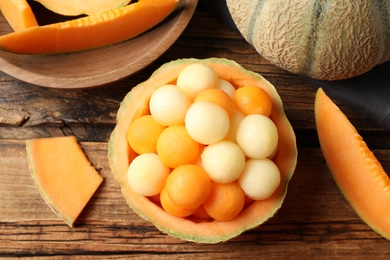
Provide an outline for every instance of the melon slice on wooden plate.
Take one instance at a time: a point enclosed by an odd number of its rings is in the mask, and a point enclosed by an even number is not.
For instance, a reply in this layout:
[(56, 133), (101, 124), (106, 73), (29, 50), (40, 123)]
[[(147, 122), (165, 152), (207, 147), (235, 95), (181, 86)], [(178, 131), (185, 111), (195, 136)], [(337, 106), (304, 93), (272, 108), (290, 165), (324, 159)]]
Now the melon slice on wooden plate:
[(390, 240), (390, 180), (388, 176), (380, 163), (351, 123), (345, 115), (321, 88), (317, 92), (315, 103), (315, 114), (318, 136), (325, 159), (336, 183), (347, 200), (362, 220), (375, 231), (384, 237)]
[(47, 54), (75, 52), (109, 45), (124, 41), (135, 37), (145, 32), (155, 26), (169, 16), (178, 6), (179, 0), (139, 0), (139, 1), (122, 7), (97, 14), (48, 25), (31, 27), (21, 31), (15, 32), (0, 36), (0, 49), (16, 53), (33, 54)]
[(26, 0), (0, 0), (0, 9), (2, 13), (14, 31), (20, 31), (29, 27), (36, 26), (38, 25), (37, 21), (34, 14)]
[(103, 178), (90, 163), (83, 151), (77, 140), (73, 135), (66, 137), (43, 138), (27, 140), (26, 145), (28, 161), (33, 179), (41, 195), (49, 207), (72, 228), (76, 220), (91, 198), (102, 182)]

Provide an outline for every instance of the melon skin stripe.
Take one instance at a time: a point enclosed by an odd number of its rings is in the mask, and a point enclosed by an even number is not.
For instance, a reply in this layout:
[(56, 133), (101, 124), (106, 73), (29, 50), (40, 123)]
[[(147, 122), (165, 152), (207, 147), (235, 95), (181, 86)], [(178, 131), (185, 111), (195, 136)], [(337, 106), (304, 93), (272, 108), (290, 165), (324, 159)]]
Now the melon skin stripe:
[(66, 137), (59, 137), (43, 138), (26, 140), (26, 152), (31, 174), (36, 186), (42, 197), (51, 210), (61, 218), (72, 228), (76, 220), (91, 198), (103, 181), (103, 178), (95, 169), (88, 160), (77, 140), (73, 135)]
[[(191, 58), (177, 60), (166, 63), (153, 73), (149, 79), (132, 88), (121, 103), (117, 116), (117, 124), (110, 137), (108, 151), (109, 162), (112, 173), (121, 186), (122, 193), (130, 207), (143, 218), (151, 222), (162, 232), (185, 241), (213, 244), (226, 241), (235, 237), (250, 229), (255, 228), (272, 218), (280, 209), (286, 195), (289, 182), (293, 175), (296, 166), (298, 153), (296, 145), (295, 133), (284, 112), (282, 101), (274, 86), (260, 75), (245, 69), (234, 61), (220, 58), (196, 59)], [(262, 201), (256, 201), (232, 220), (225, 222), (216, 221), (208, 222), (197, 222), (187, 218), (174, 217), (165, 212), (161, 207), (155, 204), (145, 197), (134, 192), (129, 186), (126, 175), (130, 162), (135, 158), (136, 154), (128, 145), (126, 139), (126, 131), (133, 120), (145, 114), (149, 113), (148, 102), (152, 94), (157, 88), (166, 84), (175, 84), (178, 75), (183, 68), (194, 63), (201, 63), (212, 67), (222, 79), (232, 82), (237, 87), (251, 85), (261, 87), (269, 94), (273, 102), (271, 118), (278, 127), (279, 137), (279, 150), (274, 160), (280, 169), (282, 181), (277, 189), (270, 198)]]
[(345, 115), (321, 88), (317, 91), (315, 103), (315, 115), (318, 135), (322, 151), (333, 177), (341, 192), (361, 219), (375, 231), (390, 241), (390, 180), (388, 176), (380, 163), (351, 123)]
[(179, 0), (140, 0), (138, 2), (119, 8), (94, 15), (58, 23), (41, 26), (31, 27), (21, 31), (0, 36), (0, 49), (15, 53), (28, 54), (48, 54), (65, 53), (81, 51), (109, 45), (124, 41), (135, 37), (150, 29), (165, 19), (168, 15), (174, 11), (178, 4)]
[(15, 31), (21, 31), (27, 28), (34, 26), (38, 26), (38, 24), (34, 14), (26, 0), (0, 0), (0, 9), (7, 21), (13, 29)]

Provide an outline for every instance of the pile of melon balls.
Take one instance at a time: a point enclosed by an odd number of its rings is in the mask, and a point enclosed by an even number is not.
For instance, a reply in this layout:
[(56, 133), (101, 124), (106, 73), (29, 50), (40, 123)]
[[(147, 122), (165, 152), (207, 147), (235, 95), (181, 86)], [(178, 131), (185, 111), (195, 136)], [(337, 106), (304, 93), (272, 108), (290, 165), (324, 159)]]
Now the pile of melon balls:
[(272, 102), (269, 96), (263, 89), (256, 86), (243, 86), (237, 89), (229, 82), (220, 78), (212, 68), (202, 63), (195, 63), (187, 66), (179, 73), (176, 83), (162, 86), (154, 91), (149, 102), (150, 113), (135, 119), (130, 125), (127, 131), (127, 139), (130, 146), (137, 155), (128, 167), (127, 178), (130, 187), (134, 192), (147, 197), (160, 205), (168, 214), (178, 217), (193, 217), (206, 220), (228, 221), (234, 219), (247, 205), (255, 200), (263, 200), (271, 196), (280, 183), (280, 171), (272, 159), (277, 151), (278, 143), (277, 127), (269, 117), (272, 109)]

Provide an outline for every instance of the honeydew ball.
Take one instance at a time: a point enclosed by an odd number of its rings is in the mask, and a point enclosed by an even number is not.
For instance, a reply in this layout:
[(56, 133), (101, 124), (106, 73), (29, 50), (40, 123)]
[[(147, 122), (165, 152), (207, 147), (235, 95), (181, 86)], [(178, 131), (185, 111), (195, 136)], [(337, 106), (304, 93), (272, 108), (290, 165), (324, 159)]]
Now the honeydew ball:
[(127, 177), (128, 183), (131, 189), (135, 192), (141, 195), (146, 196), (153, 196), (159, 194), (163, 188), (165, 184), (166, 179), (170, 173), (170, 169), (162, 163), (157, 154), (153, 153), (146, 153), (138, 156), (132, 161), (128, 169), (127, 173)]
[(240, 148), (237, 144), (231, 141), (224, 140), (217, 143), (206, 147), (201, 155), (202, 163), (203, 167), (209, 175), (212, 180), (216, 183), (229, 183), (238, 179), (242, 172), (245, 166), (246, 159), (244, 154)]
[(229, 116), (225, 109), (213, 103), (205, 102), (196, 102), (191, 105), (186, 114), (185, 119), (185, 125), (188, 132), (191, 137), (196, 141), (201, 144), (207, 145), (216, 143), (222, 140), (227, 134), (229, 130), (230, 125), (230, 121)]
[(223, 79), (218, 79), (216, 83), (215, 88), (219, 89), (223, 91), (228, 94), (231, 98), (233, 97), (234, 93), (236, 90), (234, 86), (228, 81)]
[(230, 127), (228, 133), (225, 138), (225, 140), (229, 140), (235, 142), (236, 142), (236, 136), (238, 128), (241, 122), (245, 116), (244, 115), (244, 114), (237, 109), (235, 109), (230, 119)]
[(259, 159), (266, 158), (272, 154), (275, 150), (278, 144), (278, 133), (277, 128), (273, 121), (266, 116), (258, 114), (252, 114), (244, 117), (239, 126), (237, 130), (236, 139), (238, 144), (244, 152), (247, 157), (254, 159)]
[(245, 167), (241, 175), (238, 179), (239, 184), (249, 198), (256, 200), (263, 200), (268, 198), (272, 195), (279, 185), (281, 179), (280, 172), (276, 164), (272, 160), (265, 158), (267, 159), (251, 159), (247, 160)]
[(179, 74), (177, 80), (176, 85), (187, 93), (189, 97), (193, 100), (197, 94), (206, 89), (210, 88), (214, 88), (218, 77), (217, 73), (210, 67), (204, 64), (199, 63), (195, 63), (185, 67)]
[(149, 108), (152, 115), (158, 123), (164, 126), (180, 125), (184, 124), (185, 115), (192, 102), (186, 93), (180, 88), (175, 85), (168, 84), (160, 87), (154, 91), (150, 99), (149, 104)]

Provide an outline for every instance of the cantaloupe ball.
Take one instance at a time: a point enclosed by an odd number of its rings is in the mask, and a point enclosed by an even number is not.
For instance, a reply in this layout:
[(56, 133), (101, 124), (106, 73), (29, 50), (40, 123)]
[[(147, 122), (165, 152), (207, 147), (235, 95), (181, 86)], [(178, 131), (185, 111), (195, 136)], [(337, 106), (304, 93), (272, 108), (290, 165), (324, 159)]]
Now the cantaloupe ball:
[(227, 134), (229, 130), (230, 125), (230, 121), (229, 116), (226, 110), (217, 105), (213, 103), (205, 102), (196, 102), (191, 105), (186, 114), (185, 119), (185, 125), (187, 130), (189, 134), (193, 139), (199, 143), (207, 145), (216, 143), (222, 140)]
[(197, 95), (196, 96), (193, 102), (209, 102), (218, 105), (223, 108), (228, 112), (230, 118), (233, 115), (235, 108), (233, 101), (229, 95), (225, 92), (222, 90), (214, 88), (211, 88), (209, 89), (204, 90)]
[(273, 121), (269, 118), (265, 116), (258, 114), (254, 114), (245, 117), (241, 122), (237, 130), (236, 139), (238, 144), (244, 152), (249, 158), (258, 159), (266, 158), (271, 155), (274, 151), (278, 144), (278, 133), (277, 128)]
[(146, 196), (152, 196), (156, 195), (160, 193), (165, 184), (166, 179), (170, 173), (170, 169), (162, 163), (157, 154), (151, 153), (146, 153), (138, 156), (133, 160), (129, 166), (127, 173), (127, 179), (130, 186), (133, 191), (141, 195)]
[(229, 81), (222, 79), (218, 79), (216, 83), (215, 88), (218, 89), (222, 90), (226, 93), (232, 98), (236, 90), (236, 89)]
[(199, 63), (195, 63), (187, 66), (179, 73), (177, 80), (176, 85), (185, 91), (192, 100), (194, 99), (197, 94), (206, 89), (210, 88), (214, 88), (218, 77), (217, 73), (210, 67), (204, 64)]
[(244, 206), (245, 202), (245, 196), (244, 192), (241, 188), (236, 181), (228, 183), (212, 183), (212, 186), (210, 194), (203, 206), (208, 215), (218, 221), (228, 221), (234, 219), (242, 210)]
[(181, 165), (174, 169), (172, 171), (166, 180), (165, 188), (168, 195), (173, 204), (185, 209), (196, 210), (205, 202), (209, 195), (211, 190), (211, 180), (208, 175), (203, 168), (197, 165), (189, 164)]
[(255, 86), (244, 86), (237, 89), (233, 95), (233, 99), (237, 108), (241, 110), (244, 115), (257, 114), (261, 114), (266, 116), (270, 116), (272, 109), (272, 101), (270, 97), (266, 91), (259, 87)]
[(246, 159), (244, 154), (240, 148), (237, 144), (231, 141), (224, 140), (214, 144), (210, 145), (205, 148), (201, 156), (202, 162), (203, 167), (209, 175), (212, 180), (217, 183), (228, 183), (236, 180), (241, 174), (245, 166)]
[(245, 116), (237, 109), (234, 109), (233, 114), (230, 118), (230, 127), (228, 133), (224, 139), (226, 140), (230, 140), (231, 141), (236, 142), (236, 138), (237, 130), (242, 120)]
[(170, 126), (163, 130), (158, 139), (156, 147), (157, 153), (161, 160), (164, 164), (171, 168), (175, 168), (180, 165), (194, 162), (198, 156), (200, 148), (200, 144), (191, 138), (184, 125), (180, 125), (178, 126)]
[(174, 203), (170, 198), (167, 192), (165, 187), (164, 187), (160, 194), (160, 198), (159, 200), (164, 210), (169, 214), (176, 217), (186, 217), (193, 214), (198, 210), (194, 209), (187, 209), (180, 206)]
[(280, 172), (277, 166), (274, 162), (269, 159), (249, 159), (246, 163), (245, 167), (241, 175), (238, 179), (239, 184), (249, 198), (256, 200), (263, 200), (268, 198), (272, 195), (279, 185), (281, 179)]
[(164, 85), (155, 90), (152, 95), (149, 102), (149, 108), (152, 115), (156, 121), (165, 126), (180, 125), (184, 124), (184, 118), (186, 113), (192, 102), (186, 93), (180, 88), (175, 85)]
[(132, 122), (128, 129), (126, 134), (128, 142), (130, 146), (135, 152), (139, 154), (148, 153), (157, 153), (156, 147), (157, 141), (161, 133), (166, 127), (161, 125), (156, 121), (152, 115), (145, 115), (138, 118)]

